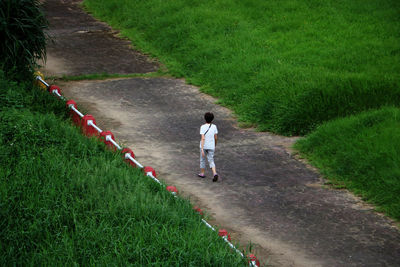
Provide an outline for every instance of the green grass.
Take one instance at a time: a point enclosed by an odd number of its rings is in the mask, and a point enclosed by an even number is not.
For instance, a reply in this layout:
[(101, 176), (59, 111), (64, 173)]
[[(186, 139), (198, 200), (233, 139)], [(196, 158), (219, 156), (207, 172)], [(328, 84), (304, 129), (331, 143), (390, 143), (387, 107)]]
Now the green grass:
[(241, 121), (258, 125), (260, 130), (268, 130), (287, 135), (306, 134), (325, 121), (386, 105), (398, 105), (400, 98), (399, 76), (400, 70), (400, 2), (395, 0), (366, 0), (345, 1), (329, 0), (325, 1), (307, 0), (261, 1), (251, 0), (195, 1), (183, 0), (171, 1), (149, 0), (84, 0), (85, 7), (96, 16), (122, 31), (123, 35), (131, 39), (136, 47), (159, 58), (167, 67), (172, 75), (185, 78), (191, 83), (201, 86), (201, 90), (219, 98), (220, 103), (234, 109)]
[(366, 112), (343, 119), (338, 119), (325, 124), (304, 139), (299, 140), (295, 146), (304, 155), (316, 166), (321, 169), (322, 173), (336, 186), (348, 188), (366, 200), (377, 205), (377, 209), (400, 221), (400, 108), (386, 107), (381, 109)]
[(31, 83), (19, 84), (7, 81), (0, 75), (0, 265), (48, 265), (55, 266), (59, 265), (142, 266), (239, 266), (247, 264), (237, 253), (233, 252), (217, 234), (206, 227), (194, 212), (189, 202), (175, 197), (143, 174), (140, 170), (128, 167), (123, 161), (120, 155), (105, 150), (104, 146), (95, 139), (85, 138), (67, 119), (65, 104), (48, 93), (32, 87)]

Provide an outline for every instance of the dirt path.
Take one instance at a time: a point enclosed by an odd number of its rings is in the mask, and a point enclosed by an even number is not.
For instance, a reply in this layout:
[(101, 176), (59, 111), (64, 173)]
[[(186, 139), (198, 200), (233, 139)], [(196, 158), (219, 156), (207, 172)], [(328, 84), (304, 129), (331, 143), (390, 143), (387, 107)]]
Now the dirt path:
[[(180, 194), (208, 211), (213, 225), (222, 226), (230, 232), (233, 240), (245, 244), (251, 241), (258, 257), (274, 266), (400, 266), (400, 233), (391, 221), (376, 213), (347, 192), (324, 188), (318, 175), (292, 156), (289, 149), (294, 139), (238, 128), (230, 111), (215, 104), (214, 99), (199, 92), (198, 88), (186, 84), (181, 80), (161, 78), (135, 78), (131, 79), (115, 79), (103, 81), (84, 81), (59, 84), (67, 97), (76, 100), (78, 105), (94, 116), (102, 129), (114, 131), (117, 141), (133, 149), (139, 161), (156, 169), (161, 179), (178, 187)], [(57, 75), (68, 74), (99, 73), (106, 71), (110, 73), (147, 72), (157, 70), (157, 65), (139, 54), (130, 50), (126, 42), (115, 38), (115, 33), (107, 26), (94, 20), (79, 9), (75, 1), (54, 1), (46, 1), (46, 12), (51, 24), (51, 34), (57, 38), (56, 43), (49, 45), (49, 61), (44, 70), (47, 74)], [(209, 172), (206, 179), (197, 178), (198, 164), (199, 127), (203, 122), (202, 117), (205, 111), (213, 111), (216, 116), (215, 122), (218, 126), (220, 142), (216, 154), (216, 162), (223, 181), (212, 183)], [(96, 28), (96, 34), (90, 33)], [(103, 51), (100, 55), (95, 51)]]

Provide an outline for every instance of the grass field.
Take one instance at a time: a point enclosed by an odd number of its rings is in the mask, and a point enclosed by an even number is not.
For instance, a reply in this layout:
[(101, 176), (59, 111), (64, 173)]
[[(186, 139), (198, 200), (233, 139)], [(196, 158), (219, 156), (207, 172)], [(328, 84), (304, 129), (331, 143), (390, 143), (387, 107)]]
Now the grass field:
[(400, 221), (400, 108), (386, 107), (379, 110), (368, 111), (358, 115), (332, 121), (320, 127), (306, 138), (297, 142), (296, 146), (313, 164), (321, 169), (324, 175), (330, 179), (335, 186), (348, 188), (364, 199), (377, 205), (379, 210)]
[(400, 2), (395, 0), (364, 0), (346, 1), (328, 0), (324, 1), (310, 0), (259, 1), (255, 0), (192, 1), (184, 0), (170, 1), (148, 0), (84, 0), (85, 7), (96, 16), (112, 25), (133, 41), (134, 45), (160, 59), (173, 75), (186, 78), (191, 83), (201, 86), (201, 90), (219, 98), (220, 103), (233, 109), (242, 121), (259, 126), (259, 130), (268, 130), (287, 135), (306, 134), (325, 121), (385, 105), (398, 105), (400, 101), (399, 75), (400, 71)]
[(267, 130), (286, 135), (310, 134), (295, 146), (320, 169), (336, 186), (348, 188), (378, 206), (381, 211), (396, 219), (400, 219), (400, 202), (399, 135), (398, 109), (386, 107), (400, 105), (400, 2), (393, 0), (318, 1), (310, 0), (259, 1), (255, 0), (190, 1), (186, 0), (169, 1), (149, 0), (84, 0), (84, 6), (95, 16), (121, 30), (121, 34), (132, 40), (134, 45), (143, 51), (155, 56), (166, 65), (170, 73), (178, 77), (185, 77), (188, 82), (201, 86), (201, 90), (219, 98), (220, 103), (233, 109), (244, 125), (255, 125), (261, 130)]
[(140, 172), (124, 163), (120, 155), (106, 151), (103, 145), (96, 140), (84, 137), (68, 120), (65, 105), (62, 101), (36, 88), (29, 83), (21, 84), (6, 81), (0, 71), (0, 266), (24, 265), (41, 266), (73, 265), (128, 266), (246, 266), (246, 261), (228, 247), (220, 237), (205, 226), (188, 201), (174, 197)]

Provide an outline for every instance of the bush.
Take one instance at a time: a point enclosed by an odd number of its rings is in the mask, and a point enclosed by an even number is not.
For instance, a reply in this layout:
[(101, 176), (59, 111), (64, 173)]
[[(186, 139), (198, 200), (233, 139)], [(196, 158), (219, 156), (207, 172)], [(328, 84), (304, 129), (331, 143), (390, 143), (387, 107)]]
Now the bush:
[(0, 3), (0, 39), (2, 43), (0, 47), (0, 64), (5, 71), (7, 75), (13, 75), (14, 78), (21, 79), (31, 79), (31, 73), (37, 65), (37, 60), (45, 58), (46, 52), (46, 36), (44, 32), (48, 25), (40, 6), (39, 0), (2, 0)]

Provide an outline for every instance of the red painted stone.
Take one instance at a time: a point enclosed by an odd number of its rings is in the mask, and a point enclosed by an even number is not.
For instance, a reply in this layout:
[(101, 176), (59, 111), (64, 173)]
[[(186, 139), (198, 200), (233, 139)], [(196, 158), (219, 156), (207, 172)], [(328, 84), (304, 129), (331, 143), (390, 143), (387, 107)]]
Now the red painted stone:
[(227, 231), (224, 229), (220, 229), (218, 233), (218, 235), (222, 237), (227, 236), (227, 240), (230, 241), (231, 241), (231, 238)]
[(133, 158), (135, 158), (135, 155), (133, 151), (129, 148), (123, 148), (121, 152), (125, 162), (126, 162), (132, 166), (132, 167), (136, 167), (136, 164), (132, 161), (129, 159), (125, 158), (126, 153), (127, 154), (131, 154), (129, 155)]
[(96, 137), (99, 133), (98, 132), (93, 126), (87, 124), (91, 120), (95, 125), (96, 123), (95, 119), (92, 115), (86, 114), (88, 115), (84, 115), (82, 119), (82, 125), (81, 123), (83, 133), (87, 136), (91, 136), (95, 135)]
[(111, 136), (111, 139), (115, 141), (115, 140), (114, 136), (111, 131), (104, 131), (100, 133), (100, 140), (105, 143), (107, 147), (115, 151), (118, 148), (110, 141), (108, 141), (106, 137), (109, 136)]
[(201, 210), (198, 206), (194, 206), (193, 209), (201, 215), (203, 215), (203, 213), (202, 208)]
[(250, 254), (248, 255), (249, 261), (248, 261), (250, 265), (251, 262), (256, 263), (254, 264), (258, 267), (260, 266), (260, 262), (259, 261), (254, 254)]
[(58, 86), (54, 85), (50, 85), (48, 89), (48, 92), (53, 93), (55, 93), (52, 91), (57, 91), (61, 96), (61, 90)]
[(74, 111), (70, 108), (70, 105), (73, 105), (74, 108), (77, 109), (76, 102), (73, 100), (68, 100), (66, 103), (67, 108), (70, 110), (70, 115), (74, 124), (78, 126), (81, 126), (81, 117)]
[(167, 191), (172, 192), (178, 193), (178, 191), (176, 187), (174, 186), (167, 186), (166, 189)]
[(155, 170), (151, 167), (149, 166), (145, 166), (143, 170), (146, 175), (148, 172), (151, 172), (154, 177), (157, 177)]

